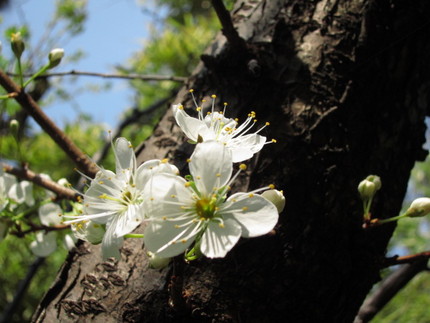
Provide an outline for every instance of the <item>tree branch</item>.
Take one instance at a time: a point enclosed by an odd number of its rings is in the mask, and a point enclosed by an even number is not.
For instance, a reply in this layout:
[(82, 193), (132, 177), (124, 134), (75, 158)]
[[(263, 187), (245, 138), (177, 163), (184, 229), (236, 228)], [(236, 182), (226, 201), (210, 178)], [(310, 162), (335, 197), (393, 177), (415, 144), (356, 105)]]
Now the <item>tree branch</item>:
[(212, 4), (220, 22), (222, 26), (222, 33), (227, 39), (231, 46), (236, 48), (242, 50), (246, 49), (246, 45), (244, 39), (241, 38), (238, 33), (234, 26), (229, 12), (224, 5), (223, 0), (212, 0)]
[(403, 266), (386, 278), (384, 280), (376, 291), (369, 297), (366, 300), (361, 307), (353, 323), (362, 323), (369, 322), (392, 298), (411, 280), (420, 272), (427, 269), (428, 258), (423, 258), (423, 259), (419, 259), (412, 263)]
[(30, 181), (44, 188), (53, 192), (57, 195), (57, 198), (62, 199), (77, 200), (80, 195), (71, 189), (63, 186), (32, 171), (28, 169), (24, 168), (17, 168), (6, 164), (2, 164), (2, 166), (5, 171), (22, 179)]
[(22, 230), (20, 226), (15, 226), (17, 227), (16, 231), (9, 231), (9, 234), (16, 236), (20, 238), (21, 238), (30, 233), (33, 233), (39, 231), (43, 231), (47, 232), (54, 231), (60, 231), (66, 229), (70, 227), (70, 225), (64, 225), (66, 224), (49, 226), (43, 225), (37, 225), (29, 221), (25, 223), (30, 226), (30, 228), (25, 230)]
[(45, 114), (31, 96), (26, 93), (12, 80), (2, 71), (0, 69), (0, 84), (8, 93), (12, 95), (15, 99), (35, 120), (41, 127), (62, 149), (71, 159), (76, 164), (79, 169), (90, 177), (94, 177), (98, 169), (94, 163), (73, 143), (61, 129), (57, 127), (53, 121)]
[(427, 252), (423, 252), (415, 254), (399, 257), (397, 256), (385, 259), (384, 266), (382, 267), (387, 267), (396, 265), (412, 263), (416, 262), (420, 260), (428, 260), (430, 257), (430, 251), (425, 251)]
[[(124, 79), (133, 80), (135, 79), (145, 81), (166, 81), (179, 82), (183, 83), (189, 78), (185, 77), (175, 76), (151, 75), (131, 74), (125, 75), (109, 73), (101, 73), (72, 70), (68, 72), (51, 73), (47, 73), (37, 77), (37, 79), (42, 78), (56, 77), (71, 76), (85, 76), (105, 78), (109, 78)], [(10, 76), (17, 76), (17, 74), (13, 73), (6, 73)], [(24, 74), (24, 76), (30, 76), (33, 74)]]

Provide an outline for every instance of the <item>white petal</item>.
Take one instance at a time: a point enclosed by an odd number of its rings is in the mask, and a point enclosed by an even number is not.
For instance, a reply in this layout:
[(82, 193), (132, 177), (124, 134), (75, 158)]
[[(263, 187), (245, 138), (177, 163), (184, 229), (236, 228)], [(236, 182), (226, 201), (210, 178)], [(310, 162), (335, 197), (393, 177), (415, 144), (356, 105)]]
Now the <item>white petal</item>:
[(14, 200), (19, 204), (20, 204), (24, 203), (25, 199), (25, 193), (22, 186), (21, 186), (19, 182), (15, 182), (17, 183), (13, 184), (9, 191), (9, 197)]
[(193, 234), (193, 231), (200, 222), (196, 223), (191, 223), (188, 225), (184, 225), (189, 221), (186, 219), (182, 221), (172, 221), (164, 220), (151, 222), (146, 228), (144, 234), (144, 238), (145, 247), (151, 252), (162, 258), (166, 258), (173, 257), (182, 253), (192, 244), (198, 231)]
[(201, 251), (206, 257), (211, 258), (215, 258), (224, 257), (233, 247), (238, 241), (241, 235), (242, 231), (241, 227), (238, 222), (233, 219), (228, 219), (224, 221), (224, 225), (225, 226), (221, 227), (219, 222), (211, 221), (202, 237), (200, 247)]
[(252, 158), (253, 155), (258, 152), (262, 149), (266, 142), (266, 137), (255, 134), (250, 134), (248, 135), (240, 136), (233, 139), (227, 143), (227, 147), (231, 149), (232, 153), (233, 162), (240, 162)]
[(64, 237), (64, 241), (63, 242), (66, 249), (69, 250), (73, 249), (77, 240), (75, 236), (70, 234), (66, 234)]
[(38, 209), (39, 218), (42, 224), (46, 226), (57, 225), (61, 223), (62, 221), (62, 211), (61, 207), (57, 204), (53, 203), (49, 203), (44, 205), (43, 205)]
[(145, 209), (146, 213), (149, 218), (161, 218), (165, 216), (170, 217), (176, 214), (185, 212), (180, 206), (187, 205), (191, 205), (195, 202), (192, 197), (193, 193), (190, 188), (185, 187), (186, 180), (178, 176), (170, 174), (155, 174), (148, 182), (144, 189), (145, 202)]
[(174, 117), (179, 126), (188, 138), (196, 142), (197, 142), (199, 134), (203, 138), (208, 137), (209, 131), (208, 133), (208, 128), (205, 123), (205, 122), (200, 120), (196, 118), (191, 117), (182, 109), (177, 108), (181, 105), (172, 105)]
[(131, 204), (124, 213), (118, 216), (117, 225), (115, 231), (115, 235), (118, 237), (124, 236), (126, 234), (130, 233), (142, 222), (143, 218), (143, 210), (142, 205), (135, 205)]
[(106, 259), (110, 257), (115, 257), (113, 258), (119, 259), (121, 258), (119, 250), (122, 245), (123, 241), (123, 237), (118, 237), (115, 235), (115, 231), (117, 223), (117, 218), (114, 218), (111, 223), (109, 223), (106, 227), (107, 229), (103, 238), (102, 243), (102, 253), (103, 259)]
[(38, 232), (36, 235), (36, 240), (32, 242), (31, 241), (30, 247), (31, 251), (37, 256), (42, 257), (46, 257), (56, 250), (57, 246), (56, 239), (57, 233), (52, 231), (46, 234), (42, 232)]
[(114, 149), (116, 160), (116, 175), (122, 178), (124, 170), (130, 170), (134, 171), (136, 163), (135, 155), (131, 143), (126, 139), (122, 137), (116, 139)]
[(232, 174), (232, 161), (231, 152), (221, 143), (214, 141), (207, 141), (197, 145), (193, 154), (191, 157), (191, 161), (189, 165), (191, 175), (192, 175), (199, 192), (206, 196), (210, 195), (214, 190), (214, 188), (219, 189), (227, 184)]
[(179, 171), (176, 166), (170, 164), (166, 162), (162, 162), (159, 160), (149, 160), (140, 165), (136, 171), (135, 181), (138, 188), (142, 188), (154, 174), (161, 173), (165, 173), (177, 175)]
[(271, 231), (278, 221), (278, 212), (274, 204), (259, 195), (254, 195), (250, 198), (248, 193), (237, 193), (228, 198), (225, 204), (227, 206), (220, 211), (224, 219), (231, 217), (237, 220), (242, 227), (242, 237), (254, 237), (266, 234)]

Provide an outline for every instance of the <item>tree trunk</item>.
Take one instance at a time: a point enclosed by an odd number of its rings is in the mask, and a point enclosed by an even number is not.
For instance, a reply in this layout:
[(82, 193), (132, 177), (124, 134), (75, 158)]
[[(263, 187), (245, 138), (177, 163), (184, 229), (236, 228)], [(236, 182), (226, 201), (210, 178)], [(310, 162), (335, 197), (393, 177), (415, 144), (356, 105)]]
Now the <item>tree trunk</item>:
[[(286, 194), (287, 204), (273, 233), (259, 238), (244, 239), (223, 259), (203, 259), (187, 264), (178, 256), (168, 268), (158, 271), (147, 268), (147, 259), (140, 239), (126, 240), (120, 262), (101, 260), (99, 247), (82, 244), (69, 255), (55, 283), (46, 295), (34, 316), (36, 322), (70, 321), (121, 322), (352, 322), (367, 293), (378, 279), (387, 244), (395, 225), (386, 225), (369, 229), (362, 229), (362, 206), (356, 189), (359, 182), (370, 173), (380, 175), (383, 185), (375, 200), (372, 212), (377, 217), (390, 217), (398, 214), (414, 162), (425, 158), (426, 152), (422, 149), (429, 90), (430, 2), (426, 0), (417, 1), (383, 0), (315, 0), (239, 1), (232, 15), (235, 25), (247, 47), (229, 43), (220, 35), (202, 57), (202, 62), (174, 102), (192, 106), (187, 89), (194, 88), (198, 98), (212, 94), (229, 103), (227, 116), (243, 119), (250, 110), (256, 111), (259, 122), (268, 121), (272, 124), (265, 133), (278, 142), (267, 146), (250, 163), (249, 171), (235, 188), (246, 190), (273, 183)], [(168, 157), (185, 173), (184, 168), (193, 148), (185, 139), (168, 110), (149, 140), (143, 145), (138, 156), (139, 161)]]

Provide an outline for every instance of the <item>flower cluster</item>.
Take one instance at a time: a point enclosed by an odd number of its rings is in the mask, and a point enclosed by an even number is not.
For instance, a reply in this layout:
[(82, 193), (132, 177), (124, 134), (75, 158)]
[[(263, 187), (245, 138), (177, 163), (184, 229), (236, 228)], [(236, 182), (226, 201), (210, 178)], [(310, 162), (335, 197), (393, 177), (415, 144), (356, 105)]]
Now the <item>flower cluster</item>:
[[(249, 133), (255, 122), (255, 113), (251, 112), (243, 124), (238, 126), (238, 121), (224, 117), (225, 111), (219, 112), (214, 111), (215, 96), (213, 96), (212, 110), (203, 118), (202, 108), (197, 107), (198, 118), (193, 118), (186, 113), (182, 105), (174, 105), (172, 109), (177, 123), (196, 146), (195, 150), (188, 161), (190, 174), (184, 178), (180, 176), (177, 168), (164, 160), (149, 160), (138, 167), (131, 144), (124, 138), (117, 139), (113, 147), (116, 159), (116, 172), (100, 168), (94, 179), (90, 179), (89, 187), (83, 196), (82, 207), (80, 212), (64, 223), (70, 224), (76, 237), (94, 243), (101, 243), (104, 257), (120, 257), (119, 249), (125, 237), (143, 237), (152, 268), (159, 268), (167, 263), (167, 259), (184, 253), (186, 260), (193, 260), (203, 255), (210, 258), (224, 257), (242, 237), (248, 238), (264, 235), (273, 229), (285, 204), (282, 192), (275, 191), (273, 184), (247, 193), (236, 193), (228, 196), (233, 183), (241, 171), (247, 169), (245, 164), (239, 165), (238, 170), (234, 173), (234, 163), (248, 159), (261, 150), (267, 142), (266, 137), (258, 134), (262, 128), (254, 133)], [(147, 222), (143, 235), (131, 233), (141, 222)], [(264, 195), (257, 194), (264, 191)]]

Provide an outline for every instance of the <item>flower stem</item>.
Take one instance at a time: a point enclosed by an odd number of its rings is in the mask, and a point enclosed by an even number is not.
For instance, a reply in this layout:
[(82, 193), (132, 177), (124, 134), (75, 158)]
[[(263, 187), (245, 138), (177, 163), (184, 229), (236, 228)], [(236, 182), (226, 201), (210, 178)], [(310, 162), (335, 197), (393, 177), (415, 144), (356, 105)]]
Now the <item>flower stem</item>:
[(377, 223), (380, 224), (388, 223), (391, 222), (396, 221), (402, 218), (407, 216), (407, 213), (406, 213), (393, 217), (385, 219), (380, 220), (379, 219)]
[(142, 234), (128, 234), (124, 235), (124, 238), (142, 238), (145, 236)]
[[(24, 88), (31, 82), (36, 78), (46, 72), (48, 69), (50, 65), (48, 64), (44, 66), (40, 69), (40, 70), (31, 76), (22, 86)], [(22, 74), (20, 71), (21, 81), (21, 85), (22, 83)]]

